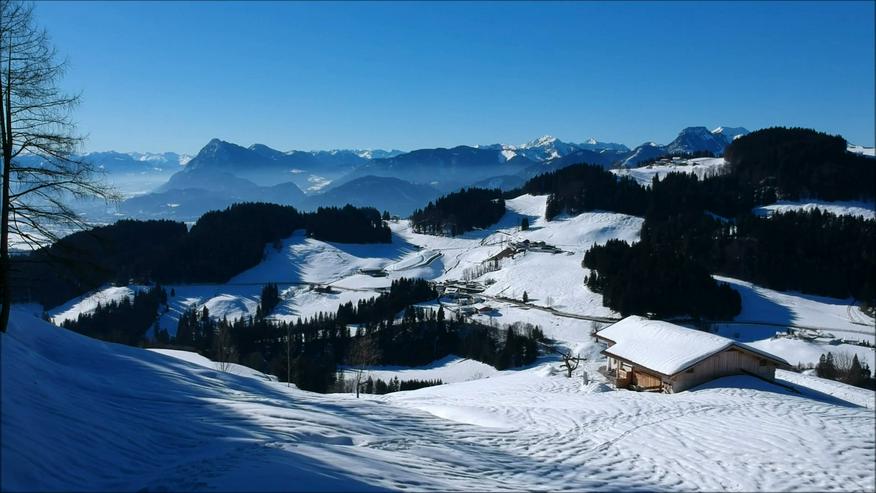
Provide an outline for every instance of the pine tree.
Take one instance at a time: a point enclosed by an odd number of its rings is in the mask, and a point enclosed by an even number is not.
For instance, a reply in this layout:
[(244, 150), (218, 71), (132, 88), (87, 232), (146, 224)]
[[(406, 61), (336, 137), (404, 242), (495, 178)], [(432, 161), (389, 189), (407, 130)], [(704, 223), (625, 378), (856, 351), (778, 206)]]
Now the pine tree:
[[(859, 386), (866, 381), (867, 377), (864, 376), (863, 368), (859, 361), (857, 354), (855, 354), (852, 361), (848, 376), (845, 382), (851, 385)], [(869, 374), (869, 370), (867, 373)]]

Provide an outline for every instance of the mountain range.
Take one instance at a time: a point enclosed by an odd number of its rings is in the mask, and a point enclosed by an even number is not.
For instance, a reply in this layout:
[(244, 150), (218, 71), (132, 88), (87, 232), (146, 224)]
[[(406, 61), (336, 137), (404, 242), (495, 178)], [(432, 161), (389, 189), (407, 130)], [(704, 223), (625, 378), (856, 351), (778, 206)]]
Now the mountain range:
[(208, 210), (242, 201), (268, 201), (293, 205), (302, 209), (350, 203), (357, 205), (369, 204), (403, 216), (439, 195), (467, 186), (483, 186), (507, 189), (519, 186), (532, 176), (582, 162), (608, 167), (634, 167), (640, 163), (663, 156), (708, 152), (719, 156), (733, 139), (749, 132), (742, 127), (719, 127), (711, 131), (704, 127), (687, 127), (671, 143), (662, 145), (649, 142), (632, 149), (622, 144), (603, 142), (591, 138), (581, 143), (565, 142), (548, 135), (520, 145), (498, 144), (421, 149), (405, 152), (394, 150), (281, 151), (260, 143), (246, 147), (214, 138), (193, 157), (171, 153), (155, 154), (109, 152), (84, 155), (110, 174), (152, 173), (166, 179), (149, 193), (139, 193), (120, 204), (119, 211), (124, 215), (138, 217), (173, 217), (179, 219), (193, 218)]

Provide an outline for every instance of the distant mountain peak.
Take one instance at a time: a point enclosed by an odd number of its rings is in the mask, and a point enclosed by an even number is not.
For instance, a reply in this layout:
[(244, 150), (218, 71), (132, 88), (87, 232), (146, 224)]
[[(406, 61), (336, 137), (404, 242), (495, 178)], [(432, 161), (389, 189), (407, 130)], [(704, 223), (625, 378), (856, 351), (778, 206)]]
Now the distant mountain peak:
[(725, 141), (729, 144), (734, 140), (739, 137), (750, 133), (746, 128), (742, 127), (732, 127), (720, 126), (712, 130), (712, 134), (723, 137)]
[(552, 144), (560, 141), (556, 137), (549, 135), (543, 135), (543, 136), (533, 141), (528, 142), (528, 143), (521, 147), (527, 148), (530, 147), (539, 147)]
[(684, 135), (693, 135), (700, 136), (713, 135), (712, 131), (709, 131), (707, 127), (703, 126), (690, 126), (692, 127), (687, 127), (682, 130), (679, 134), (679, 136)]

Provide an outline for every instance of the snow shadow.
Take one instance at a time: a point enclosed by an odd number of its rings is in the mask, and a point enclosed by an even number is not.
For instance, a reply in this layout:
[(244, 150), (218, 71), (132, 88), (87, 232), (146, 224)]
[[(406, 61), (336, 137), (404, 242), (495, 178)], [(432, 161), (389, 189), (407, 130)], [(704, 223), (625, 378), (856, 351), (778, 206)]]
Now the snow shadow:
[(852, 408), (863, 407), (807, 387), (793, 386), (770, 382), (750, 375), (736, 375), (719, 378), (692, 388), (687, 392), (694, 392), (712, 389), (747, 389), (819, 401), (828, 404)]
[[(576, 487), (585, 490), (606, 487), (604, 481), (590, 481), (585, 466), (534, 459), (523, 449), (503, 449), (494, 445), (497, 433), (509, 433), (437, 418), (424, 411), (396, 407), (381, 401), (306, 393), (277, 384), (222, 372), (150, 351), (97, 341), (33, 320), (25, 326), (13, 326), (3, 341), (4, 396), (2, 458), (4, 489), (106, 490), (171, 491), (215, 489), (237, 491), (249, 490), (364, 491), (395, 489), (483, 489), (506, 487), (508, 478), (494, 471), (512, 472), (522, 489), (538, 484), (538, 478), (576, 477)], [(659, 489), (656, 478), (623, 478), (610, 489)], [(41, 383), (35, 393), (34, 380)]]
[[(786, 306), (780, 304), (768, 298), (749, 285), (737, 283), (726, 283), (740, 294), (742, 305), (742, 311), (734, 320), (741, 322), (750, 321), (765, 322), (786, 325), (792, 325), (796, 318), (795, 314)], [(753, 341), (771, 337), (779, 327), (773, 327), (771, 334), (765, 326), (750, 326), (736, 325), (728, 328), (733, 332), (720, 334), (745, 342)]]

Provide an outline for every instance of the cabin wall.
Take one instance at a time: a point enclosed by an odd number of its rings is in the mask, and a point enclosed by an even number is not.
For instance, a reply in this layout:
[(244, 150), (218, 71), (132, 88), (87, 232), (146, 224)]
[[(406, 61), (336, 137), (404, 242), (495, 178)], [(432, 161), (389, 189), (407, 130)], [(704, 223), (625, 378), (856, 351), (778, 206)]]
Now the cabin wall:
[(734, 348), (730, 348), (705, 359), (686, 371), (675, 375), (670, 380), (672, 392), (678, 392), (720, 377), (748, 372), (768, 380), (774, 380), (776, 364), (771, 361), (754, 354)]
[(642, 389), (659, 389), (663, 385), (661, 377), (646, 372), (639, 369), (632, 370), (632, 373), (630, 383), (633, 384)]

